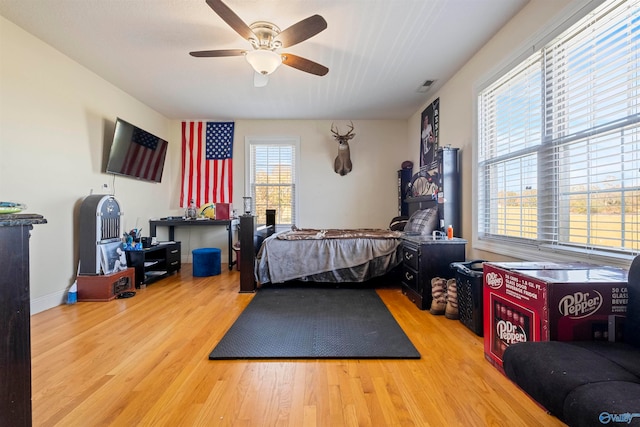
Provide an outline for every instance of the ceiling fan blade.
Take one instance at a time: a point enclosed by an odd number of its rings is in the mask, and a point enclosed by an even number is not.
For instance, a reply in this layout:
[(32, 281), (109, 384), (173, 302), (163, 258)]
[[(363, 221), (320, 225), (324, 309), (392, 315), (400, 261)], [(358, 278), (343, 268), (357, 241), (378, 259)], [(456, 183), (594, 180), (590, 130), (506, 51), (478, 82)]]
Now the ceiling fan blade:
[(242, 37), (246, 40), (257, 37), (248, 25), (225, 4), (220, 0), (206, 0), (206, 2), (213, 10), (217, 14), (233, 29)]
[(188, 53), (192, 56), (197, 57), (217, 57), (238, 56), (242, 56), (247, 51), (240, 49), (228, 49), (226, 50), (216, 50), (196, 51)]
[(327, 28), (327, 23), (323, 17), (316, 14), (305, 19), (295, 24), (280, 32), (274, 39), (282, 43), (282, 47), (286, 48), (292, 46), (308, 39), (314, 36)]
[(284, 64), (302, 71), (316, 75), (323, 76), (327, 74), (329, 70), (328, 68), (322, 65), (308, 59), (291, 54), (287, 53), (281, 54)]
[(263, 74), (256, 72), (254, 72), (254, 87), (265, 87), (267, 84), (269, 80), (269, 75)]

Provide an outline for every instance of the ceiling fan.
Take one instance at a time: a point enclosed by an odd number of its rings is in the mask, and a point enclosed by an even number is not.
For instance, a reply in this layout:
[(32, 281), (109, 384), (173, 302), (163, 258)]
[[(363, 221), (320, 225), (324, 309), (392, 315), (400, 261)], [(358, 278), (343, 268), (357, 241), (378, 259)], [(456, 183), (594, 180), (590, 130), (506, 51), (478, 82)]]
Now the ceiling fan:
[(314, 36), (327, 28), (327, 23), (323, 17), (316, 14), (296, 23), (282, 31), (275, 25), (269, 22), (259, 21), (248, 25), (220, 0), (206, 0), (207, 4), (234, 30), (251, 44), (253, 50), (233, 49), (197, 51), (189, 52), (192, 57), (215, 57), (244, 56), (255, 71), (253, 84), (257, 87), (265, 86), (268, 81), (268, 76), (283, 64), (314, 75), (323, 76), (329, 72), (328, 68), (311, 60), (289, 53), (277, 53), (278, 48), (287, 48), (302, 42)]

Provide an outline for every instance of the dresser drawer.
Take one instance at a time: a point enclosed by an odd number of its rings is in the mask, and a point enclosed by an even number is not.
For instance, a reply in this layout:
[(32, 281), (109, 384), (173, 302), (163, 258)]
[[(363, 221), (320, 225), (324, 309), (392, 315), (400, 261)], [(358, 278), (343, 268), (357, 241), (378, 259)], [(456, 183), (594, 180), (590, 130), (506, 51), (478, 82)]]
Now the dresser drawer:
[(178, 243), (167, 248), (166, 253), (166, 265), (168, 271), (173, 271), (180, 270), (181, 266), (181, 247)]
[(406, 265), (402, 265), (402, 275), (401, 280), (405, 286), (416, 291), (418, 290), (419, 283), (418, 281), (419, 277), (417, 272)]
[(180, 246), (179, 248), (178, 246), (167, 249), (167, 253), (166, 258), (168, 263), (170, 263), (177, 260), (179, 261), (181, 257), (181, 253)]
[(418, 260), (419, 262), (418, 250), (406, 245), (403, 245), (402, 252), (402, 258), (404, 265), (409, 267), (417, 271), (418, 269)]

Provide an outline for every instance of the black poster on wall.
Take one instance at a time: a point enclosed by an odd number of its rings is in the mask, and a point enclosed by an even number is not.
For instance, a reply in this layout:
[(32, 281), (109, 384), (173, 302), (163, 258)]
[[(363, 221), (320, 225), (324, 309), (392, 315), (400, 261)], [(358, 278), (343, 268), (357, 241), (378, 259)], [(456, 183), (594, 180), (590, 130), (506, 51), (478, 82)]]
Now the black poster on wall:
[(422, 112), (421, 119), (420, 165), (421, 168), (431, 165), (435, 160), (435, 153), (437, 150), (439, 141), (438, 137), (439, 131), (439, 98), (433, 102)]

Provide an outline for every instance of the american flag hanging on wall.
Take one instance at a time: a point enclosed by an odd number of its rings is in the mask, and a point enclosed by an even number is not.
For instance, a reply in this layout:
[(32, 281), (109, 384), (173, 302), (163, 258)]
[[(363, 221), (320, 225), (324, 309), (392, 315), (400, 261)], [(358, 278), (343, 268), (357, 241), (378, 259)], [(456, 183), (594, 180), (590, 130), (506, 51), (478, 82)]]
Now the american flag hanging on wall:
[(232, 160), (234, 129), (234, 122), (182, 122), (182, 185), (180, 207), (187, 207), (192, 198), (198, 208), (206, 203), (232, 203)]

